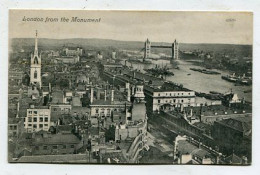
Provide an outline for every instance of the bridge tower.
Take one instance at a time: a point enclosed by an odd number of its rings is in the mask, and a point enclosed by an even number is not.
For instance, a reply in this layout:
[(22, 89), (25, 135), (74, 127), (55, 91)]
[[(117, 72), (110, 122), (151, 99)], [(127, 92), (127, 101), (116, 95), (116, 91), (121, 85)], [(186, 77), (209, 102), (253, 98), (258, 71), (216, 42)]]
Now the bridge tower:
[(176, 40), (176, 38), (174, 42), (172, 45), (172, 60), (179, 60), (179, 44)]
[(144, 61), (145, 59), (150, 57), (151, 49), (151, 43), (148, 39), (148, 37), (146, 41), (145, 40), (145, 44), (144, 57)]

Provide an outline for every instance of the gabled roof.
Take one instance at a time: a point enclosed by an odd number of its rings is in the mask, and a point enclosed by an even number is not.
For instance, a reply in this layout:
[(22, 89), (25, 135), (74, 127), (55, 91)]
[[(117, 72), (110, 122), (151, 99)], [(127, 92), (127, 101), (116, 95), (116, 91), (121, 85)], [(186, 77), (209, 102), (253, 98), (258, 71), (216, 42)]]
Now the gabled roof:
[(233, 153), (234, 154), (229, 155), (231, 156), (226, 157), (225, 161), (228, 163), (233, 164), (242, 164), (242, 159)]
[(250, 132), (251, 134), (252, 126), (252, 118), (250, 117), (235, 117), (237, 118), (232, 118), (224, 120), (218, 121), (220, 123), (226, 126), (239, 131), (245, 133), (246, 131), (246, 133)]

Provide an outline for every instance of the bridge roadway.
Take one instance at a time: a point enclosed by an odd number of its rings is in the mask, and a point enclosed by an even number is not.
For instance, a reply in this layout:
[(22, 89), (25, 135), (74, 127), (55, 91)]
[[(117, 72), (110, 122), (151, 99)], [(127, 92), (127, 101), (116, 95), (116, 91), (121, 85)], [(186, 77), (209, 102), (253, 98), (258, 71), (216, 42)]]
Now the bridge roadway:
[(152, 44), (151, 48), (173, 48), (173, 46), (153, 46)]

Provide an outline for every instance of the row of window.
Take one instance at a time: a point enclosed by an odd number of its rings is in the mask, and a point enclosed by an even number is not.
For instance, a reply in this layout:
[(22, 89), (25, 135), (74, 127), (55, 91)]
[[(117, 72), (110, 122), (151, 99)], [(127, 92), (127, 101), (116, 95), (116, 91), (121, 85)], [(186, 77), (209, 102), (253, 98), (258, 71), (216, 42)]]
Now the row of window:
[[(169, 103), (176, 103), (176, 99), (172, 100), (169, 100)], [(183, 98), (182, 100), (178, 101), (180, 100), (177, 101), (183, 103), (184, 102)], [(161, 103), (161, 100), (158, 100), (158, 103)], [(168, 103), (168, 100), (167, 100), (163, 103)], [(189, 101), (191, 100), (189, 99), (188, 99)]]
[[(183, 95), (185, 94), (183, 93), (173, 93), (173, 96), (175, 96), (178, 95), (176, 96)], [(165, 96), (168, 96), (168, 93), (165, 93)], [(172, 96), (172, 93), (169, 93), (169, 96)], [(159, 94), (158, 92), (158, 96), (161, 96), (160, 92)], [(188, 94), (189, 95), (191, 95), (190, 91)]]
[(17, 126), (15, 125), (10, 125), (9, 128), (9, 130), (17, 130)]
[[(29, 110), (28, 113), (31, 114), (38, 114), (38, 111), (36, 110)], [(39, 114), (45, 114), (43, 113), (48, 114), (50, 112), (48, 111), (44, 111), (46, 112), (40, 111)]]
[[(48, 124), (38, 124), (40, 125), (34, 124), (28, 124), (28, 127), (33, 127), (34, 129), (39, 128), (43, 128), (43, 126), (46, 127), (48, 127)], [(37, 126), (38, 126), (38, 127), (37, 128)]]
[[(76, 147), (73, 145), (69, 145), (71, 146), (67, 145), (62, 145), (62, 149), (72, 148)], [(52, 149), (58, 149), (58, 145), (54, 145), (53, 144)], [(48, 146), (46, 145), (44, 145), (43, 148), (43, 150), (48, 150)], [(35, 149), (38, 150), (39, 150), (39, 146), (36, 146)]]
[[(103, 112), (104, 114), (105, 109), (103, 108), (101, 109), (97, 108), (96, 110), (96, 114), (97, 112), (98, 114), (100, 109), (101, 113)], [(121, 110), (116, 108), (114, 109), (112, 110), (114, 111), (119, 111)], [(110, 110), (112, 109), (107, 109), (107, 113), (110, 113)]]
[[(70, 111), (70, 108), (52, 108), (53, 111)], [(67, 100), (68, 100), (68, 99), (67, 98)]]
[[(31, 121), (36, 122), (38, 121), (38, 118), (37, 117), (33, 117), (32, 119), (32, 117), (28, 117), (28, 122), (33, 122)], [(43, 117), (39, 117), (39, 122), (44, 122), (42, 121), (47, 122), (49, 121), (49, 118), (48, 117), (44, 117), (43, 119)]]

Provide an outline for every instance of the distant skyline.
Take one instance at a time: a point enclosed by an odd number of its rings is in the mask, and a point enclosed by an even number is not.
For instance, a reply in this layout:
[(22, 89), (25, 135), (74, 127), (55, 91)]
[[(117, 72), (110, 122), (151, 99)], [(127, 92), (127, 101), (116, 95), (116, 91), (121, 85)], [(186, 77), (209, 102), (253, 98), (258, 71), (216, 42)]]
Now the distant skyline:
[[(69, 11), (57, 10), (53, 11), (47, 10), (10, 10), (9, 15), (9, 38), (35, 38), (35, 30), (38, 30), (39, 38), (59, 39), (84, 38), (108, 39), (126, 41), (139, 41), (144, 42), (148, 37), (151, 42), (164, 42), (171, 43), (176, 39), (181, 43), (208, 43), (231, 44), (246, 44), (253, 45), (253, 14), (248, 12), (180, 12), (142, 11), (74, 11), (76, 10)], [(28, 18), (38, 17), (42, 18), (51, 17), (60, 19), (62, 17), (67, 17), (70, 21), (72, 17), (97, 19), (101, 18), (100, 22), (87, 23), (81, 22), (58, 22), (54, 23), (46, 22), (25, 22), (21, 20), (25, 17)]]

